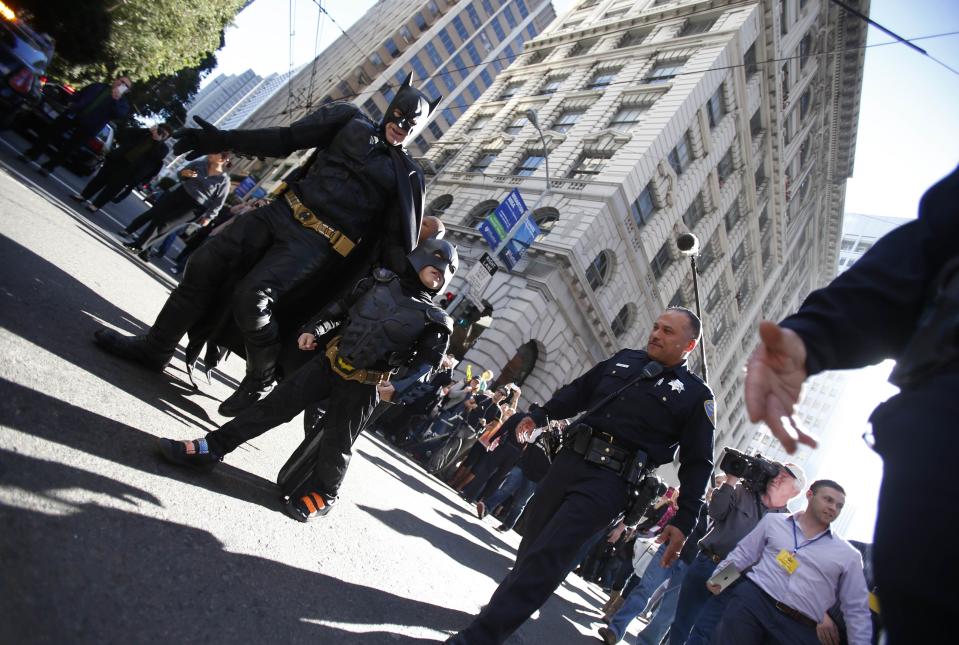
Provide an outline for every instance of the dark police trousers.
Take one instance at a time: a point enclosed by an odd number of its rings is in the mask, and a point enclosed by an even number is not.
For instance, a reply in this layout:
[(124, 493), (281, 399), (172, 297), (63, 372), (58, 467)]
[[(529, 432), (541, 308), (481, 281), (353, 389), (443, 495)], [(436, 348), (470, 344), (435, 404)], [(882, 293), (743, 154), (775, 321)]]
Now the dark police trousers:
[[(242, 275), (233, 292), (232, 307), (235, 320), (244, 337), (247, 353), (247, 374), (261, 374), (264, 379), (271, 377), (279, 346), (279, 329), (273, 315), (273, 307), (278, 299), (318, 272), (332, 267), (340, 258), (322, 235), (299, 224), (285, 203), (279, 200), (241, 215), (230, 226), (203, 245), (190, 257), (182, 280), (169, 297), (149, 333), (150, 340), (160, 350), (172, 354), (182, 336), (218, 302), (224, 285), (237, 275)], [(257, 364), (258, 356), (266, 357)]]
[(377, 401), (376, 386), (343, 379), (333, 372), (325, 355), (320, 354), (281, 382), (270, 394), (206, 437), (211, 451), (220, 456), (227, 454), (243, 443), (291, 420), (310, 404), (327, 399), (326, 413), (323, 419), (324, 432), (318, 448), (319, 458), (313, 475), (313, 489), (329, 499), (335, 498), (348, 468), (352, 453), (352, 446), (370, 415)]
[(525, 532), (513, 569), (500, 584), (487, 605), (468, 627), (451, 642), (481, 645), (500, 644), (546, 602), (574, 564), (573, 560), (585, 542), (606, 526), (627, 506), (627, 486), (621, 476), (586, 461), (566, 447), (556, 458), (528, 508)]

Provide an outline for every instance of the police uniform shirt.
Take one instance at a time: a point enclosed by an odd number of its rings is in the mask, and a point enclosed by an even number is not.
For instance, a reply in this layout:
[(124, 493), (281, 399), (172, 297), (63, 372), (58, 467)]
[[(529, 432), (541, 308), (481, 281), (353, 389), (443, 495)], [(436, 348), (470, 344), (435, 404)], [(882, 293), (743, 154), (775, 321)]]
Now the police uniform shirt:
[(613, 438), (613, 444), (629, 450), (641, 449), (647, 453), (650, 465), (657, 466), (671, 462), (678, 447), (681, 465), (679, 471), (680, 488), (679, 509), (671, 523), (688, 536), (695, 525), (712, 468), (714, 418), (714, 403), (712, 391), (699, 377), (688, 371), (685, 361), (651, 378), (637, 379), (650, 359), (644, 350), (624, 349), (557, 391), (547, 403), (530, 411), (538, 426), (545, 425), (547, 419), (565, 419), (590, 408), (631, 381), (636, 381), (615, 397), (578, 421)]

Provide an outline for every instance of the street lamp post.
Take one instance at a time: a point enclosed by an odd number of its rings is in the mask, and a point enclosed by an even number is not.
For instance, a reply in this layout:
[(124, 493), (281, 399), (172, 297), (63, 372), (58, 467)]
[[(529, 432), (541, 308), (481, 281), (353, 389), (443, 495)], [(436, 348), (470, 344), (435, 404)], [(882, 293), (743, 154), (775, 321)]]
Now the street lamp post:
[(700, 319), (703, 327), (701, 333), (700, 348), (703, 380), (708, 383), (708, 372), (705, 348), (705, 325), (701, 308), (698, 280), (697, 258), (700, 251), (699, 241), (696, 236), (690, 233), (680, 235), (677, 239), (677, 246), (681, 253), (689, 257), (692, 270), (693, 283), (696, 308), (696, 312)]
[(530, 108), (526, 110), (527, 119), (537, 131), (541, 139), (543, 146), (544, 159), (546, 176), (546, 184), (545, 189), (538, 199), (534, 207), (542, 200), (549, 191), (550, 187), (550, 177), (548, 157), (549, 153), (544, 135), (540, 126), (537, 113), (534, 108)]

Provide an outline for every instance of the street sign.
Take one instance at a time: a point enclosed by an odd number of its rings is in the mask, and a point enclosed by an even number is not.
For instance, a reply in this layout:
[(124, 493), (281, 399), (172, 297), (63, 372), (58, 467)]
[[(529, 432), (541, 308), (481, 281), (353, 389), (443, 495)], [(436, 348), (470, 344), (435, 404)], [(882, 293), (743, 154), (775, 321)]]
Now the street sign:
[(510, 272), (525, 255), (529, 247), (541, 232), (534, 220), (529, 216), (520, 223), (514, 235), (497, 255)]
[(464, 278), (469, 286), (466, 295), (475, 305), (482, 308), (481, 298), (493, 275), (498, 268), (493, 258), (489, 254), (484, 253), (478, 262), (474, 263)]
[(495, 230), (488, 222), (484, 220), (477, 226), (477, 230), (482, 234), (489, 247), (495, 249), (501, 243), (502, 239)]
[(238, 184), (234, 191), (234, 193), (237, 198), (241, 198), (249, 192), (256, 185), (257, 181), (256, 177), (249, 175)]
[(511, 231), (516, 225), (526, 211), (526, 206), (518, 190), (514, 188), (507, 196), (497, 207), (494, 211), (494, 214), (507, 232)]

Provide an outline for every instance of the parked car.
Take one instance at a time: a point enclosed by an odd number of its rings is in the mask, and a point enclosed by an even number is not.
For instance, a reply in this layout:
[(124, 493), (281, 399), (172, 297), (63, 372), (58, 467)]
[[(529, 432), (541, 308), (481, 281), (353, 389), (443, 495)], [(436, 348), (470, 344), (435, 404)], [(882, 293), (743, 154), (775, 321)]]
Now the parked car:
[[(66, 110), (76, 91), (71, 85), (53, 82), (47, 82), (43, 87), (41, 100), (21, 115), (16, 125), (27, 138), (35, 138), (40, 130), (48, 125)], [(96, 136), (90, 138), (67, 158), (64, 165), (74, 173), (83, 176), (90, 175), (98, 169), (114, 144), (115, 130), (111, 124), (106, 124)]]
[(4, 11), (0, 11), (0, 127), (4, 128), (9, 127), (16, 121), (22, 109), (35, 107), (42, 99), (42, 87), (46, 81), (45, 72), (53, 56), (54, 50), (53, 40), (49, 36), (37, 32), (19, 18), (5, 5), (0, 4)]

